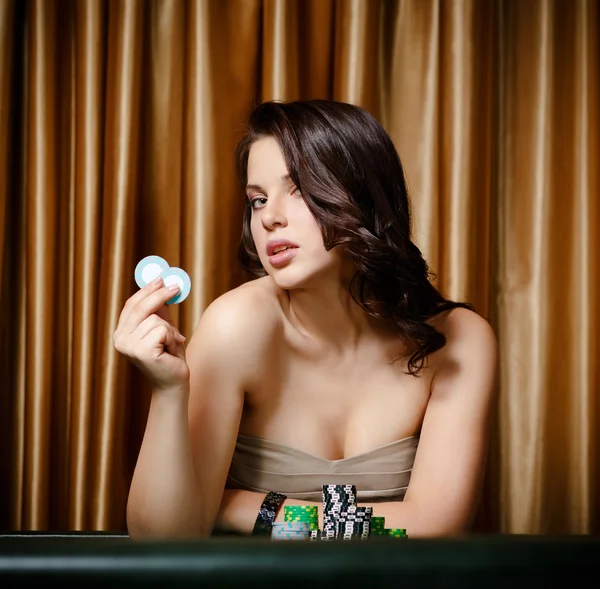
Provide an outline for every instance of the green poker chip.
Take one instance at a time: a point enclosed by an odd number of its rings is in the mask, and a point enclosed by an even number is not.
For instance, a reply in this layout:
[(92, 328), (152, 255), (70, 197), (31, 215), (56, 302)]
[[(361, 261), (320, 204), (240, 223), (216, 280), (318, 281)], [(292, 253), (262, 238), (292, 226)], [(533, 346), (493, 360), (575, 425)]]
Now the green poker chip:
[(384, 530), (386, 531), (386, 535), (390, 537), (407, 537), (406, 530), (407, 529), (397, 528), (392, 528)]
[(284, 521), (292, 523), (308, 523), (311, 531), (318, 530), (318, 506), (284, 506)]
[(288, 522), (287, 518), (294, 518), (298, 517), (303, 518), (309, 518), (318, 517), (318, 506), (284, 506), (284, 516)]
[(384, 517), (372, 516), (370, 520), (370, 523), (371, 529), (381, 529), (381, 530), (385, 529), (385, 519)]

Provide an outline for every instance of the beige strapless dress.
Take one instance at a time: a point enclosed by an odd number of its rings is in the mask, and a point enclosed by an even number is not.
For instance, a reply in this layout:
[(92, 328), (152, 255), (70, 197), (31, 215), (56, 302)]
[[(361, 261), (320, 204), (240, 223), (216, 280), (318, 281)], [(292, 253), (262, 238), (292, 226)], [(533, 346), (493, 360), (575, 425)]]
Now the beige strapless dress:
[(402, 501), (409, 483), (419, 439), (417, 435), (398, 440), (361, 454), (338, 460), (329, 460), (317, 457), (283, 444), (264, 439), (239, 434), (228, 476), (226, 487), (230, 489), (240, 489), (264, 493), (276, 491), (296, 499), (318, 502), (322, 501), (322, 484), (353, 484), (357, 490), (357, 501), (366, 502)]

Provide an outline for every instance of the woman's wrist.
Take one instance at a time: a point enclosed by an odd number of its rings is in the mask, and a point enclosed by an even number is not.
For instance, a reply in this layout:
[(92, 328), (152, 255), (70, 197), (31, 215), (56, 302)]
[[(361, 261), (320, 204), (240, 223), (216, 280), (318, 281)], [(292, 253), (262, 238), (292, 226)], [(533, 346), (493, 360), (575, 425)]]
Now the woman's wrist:
[(254, 526), (254, 524), (264, 496), (262, 494), (238, 489), (226, 489), (223, 495), (217, 519), (218, 528), (224, 530), (229, 531), (233, 530), (244, 533), (251, 534)]
[[(226, 489), (223, 495), (217, 521), (218, 529), (229, 530), (235, 530), (244, 533), (252, 534), (257, 516), (265, 498), (265, 494), (257, 492), (235, 489)], [(276, 514), (274, 521), (280, 523), (285, 521), (285, 506), (295, 505), (318, 506), (319, 528), (323, 529), (323, 515), (321, 503), (285, 498)]]
[(152, 391), (153, 397), (170, 398), (188, 397), (190, 389), (189, 381), (178, 384), (169, 386), (161, 387), (153, 387)]

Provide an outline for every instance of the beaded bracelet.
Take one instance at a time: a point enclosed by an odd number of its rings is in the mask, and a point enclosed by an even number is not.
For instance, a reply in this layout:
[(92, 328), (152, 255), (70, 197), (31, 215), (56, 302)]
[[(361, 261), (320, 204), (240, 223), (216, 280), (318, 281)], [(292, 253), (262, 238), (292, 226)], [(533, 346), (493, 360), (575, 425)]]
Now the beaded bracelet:
[(266, 495), (260, 508), (253, 528), (252, 535), (270, 536), (275, 518), (283, 502), (288, 496), (279, 493), (270, 491)]

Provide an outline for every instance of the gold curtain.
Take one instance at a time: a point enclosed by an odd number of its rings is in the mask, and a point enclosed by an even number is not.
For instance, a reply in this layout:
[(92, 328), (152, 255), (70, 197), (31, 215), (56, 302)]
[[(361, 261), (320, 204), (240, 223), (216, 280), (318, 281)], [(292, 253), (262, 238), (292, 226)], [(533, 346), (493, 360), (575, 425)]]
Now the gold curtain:
[(136, 290), (132, 271), (140, 258), (155, 253), (191, 273), (193, 288), (189, 300), (175, 311), (181, 330), (189, 336), (207, 304), (245, 279), (236, 262), (243, 199), (235, 184), (233, 150), (247, 113), (264, 99), (333, 98), (363, 105), (381, 120), (397, 146), (406, 168), (415, 214), (415, 236), (446, 295), (470, 301), (495, 327), (500, 343), (501, 363), (498, 406), (478, 530), (513, 533), (595, 533), (600, 532), (598, 479), (599, 318), (599, 50), (600, 16), (596, 0), (109, 0), (0, 0), (0, 530), (123, 530), (126, 497), (148, 410), (148, 387), (141, 375), (112, 349), (112, 334), (124, 301)]

